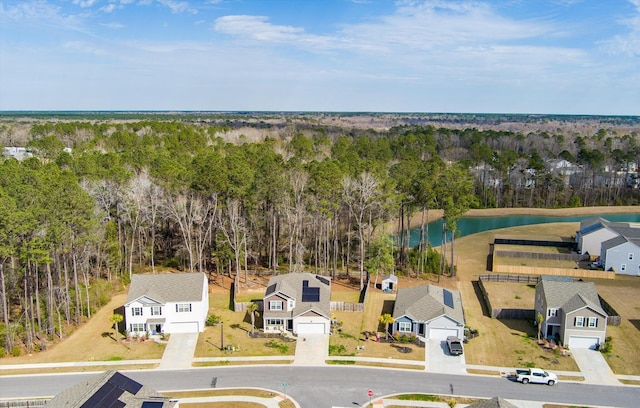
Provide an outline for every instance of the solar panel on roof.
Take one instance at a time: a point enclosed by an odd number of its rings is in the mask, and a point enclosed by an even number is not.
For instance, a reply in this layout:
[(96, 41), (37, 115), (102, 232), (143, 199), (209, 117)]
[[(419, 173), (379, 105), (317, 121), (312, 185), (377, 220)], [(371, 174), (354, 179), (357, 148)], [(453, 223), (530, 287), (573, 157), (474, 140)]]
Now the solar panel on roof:
[(316, 276), (316, 279), (323, 283), (323, 284), (328, 285), (330, 284), (330, 282), (329, 280), (325, 278), (320, 276)]
[(451, 308), (454, 308), (453, 293), (446, 289), (443, 289), (443, 300), (445, 305)]
[(126, 391), (134, 395), (142, 388), (141, 384), (123, 375), (117, 372), (107, 381), (115, 385), (121, 389)]
[(302, 297), (302, 301), (305, 302), (318, 302), (320, 299), (320, 288), (308, 287), (307, 288), (303, 288)]
[(144, 401), (141, 408), (162, 408), (164, 404), (164, 402), (156, 401)]
[(303, 280), (302, 283), (303, 290), (308, 287), (309, 281), (307, 280)]

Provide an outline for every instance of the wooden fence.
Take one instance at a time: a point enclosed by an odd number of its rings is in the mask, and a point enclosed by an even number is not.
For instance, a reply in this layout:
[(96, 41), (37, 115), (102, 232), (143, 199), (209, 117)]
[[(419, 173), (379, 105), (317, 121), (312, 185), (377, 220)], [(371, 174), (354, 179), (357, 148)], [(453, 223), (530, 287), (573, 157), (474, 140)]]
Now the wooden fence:
[(515, 265), (507, 265), (497, 264), (494, 260), (492, 270), (497, 273), (515, 274), (538, 275), (561, 276), (568, 276), (578, 278), (605, 279), (615, 279), (615, 274), (616, 273), (596, 270), (576, 269), (542, 267), (538, 267)]
[(532, 252), (514, 251), (510, 251), (500, 250), (494, 252), (494, 257), (522, 258), (531, 259), (540, 259), (562, 261), (573, 261), (577, 262), (584, 261), (589, 261), (590, 257), (589, 255), (577, 254), (545, 253)]
[(330, 310), (333, 311), (358, 312), (364, 312), (364, 303), (354, 303), (338, 301), (331, 301), (330, 304)]
[(253, 302), (238, 302), (234, 301), (234, 311), (237, 312), (246, 312), (249, 305), (255, 302), (258, 306), (258, 311), (262, 311), (264, 310), (263, 305), (263, 301), (261, 300), (257, 300)]
[(484, 274), (479, 276), (479, 281), (502, 282), (522, 283), (533, 284), (537, 284), (541, 278), (539, 276), (525, 275), (499, 274)]
[(619, 326), (621, 323), (621, 318), (617, 311), (608, 303), (602, 297), (598, 296), (603, 309), (607, 314), (607, 325), (615, 326)]
[(14, 400), (12, 401), (0, 401), (0, 408), (17, 408), (44, 407), (47, 401), (48, 400)]

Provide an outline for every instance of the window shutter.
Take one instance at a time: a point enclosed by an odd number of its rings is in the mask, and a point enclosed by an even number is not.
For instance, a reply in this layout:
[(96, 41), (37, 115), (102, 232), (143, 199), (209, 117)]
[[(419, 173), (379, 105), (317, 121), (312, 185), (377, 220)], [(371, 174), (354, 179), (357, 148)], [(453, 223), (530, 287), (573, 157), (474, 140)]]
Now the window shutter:
[(189, 312), (193, 311), (192, 310), (192, 305), (190, 302), (189, 307)]
[(600, 319), (596, 318), (595, 321), (595, 327), (598, 327), (598, 320)]
[(577, 317), (574, 317), (574, 326), (577, 327)]
[(176, 308), (176, 312), (178, 312), (178, 304), (175, 305)]

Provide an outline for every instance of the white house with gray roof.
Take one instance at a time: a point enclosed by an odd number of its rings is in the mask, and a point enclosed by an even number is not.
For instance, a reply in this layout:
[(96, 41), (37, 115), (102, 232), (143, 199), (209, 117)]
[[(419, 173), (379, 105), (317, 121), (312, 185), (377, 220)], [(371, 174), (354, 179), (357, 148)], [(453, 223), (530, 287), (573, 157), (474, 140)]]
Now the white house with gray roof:
[(603, 309), (594, 283), (575, 281), (561, 277), (545, 277), (536, 285), (535, 300), (535, 313), (543, 316), (541, 331), (543, 337), (559, 339), (561, 343), (570, 348), (595, 348), (605, 340), (606, 336), (607, 314)]
[(329, 278), (309, 273), (289, 273), (272, 277), (270, 280), (263, 299), (263, 330), (268, 333), (291, 332), (298, 335), (305, 334), (330, 334), (330, 308), (331, 282)]
[(124, 306), (125, 312), (125, 327), (128, 332), (139, 334), (147, 333), (151, 334), (170, 333), (194, 333), (204, 331), (209, 306), (208, 283), (204, 273), (169, 273), (165, 274), (145, 274), (133, 275), (129, 290), (127, 301)]
[(611, 222), (600, 217), (593, 217), (581, 221), (580, 228), (576, 233), (576, 240), (580, 254), (588, 254), (595, 258), (598, 257), (598, 263), (607, 271), (612, 271), (617, 274), (640, 275), (640, 224), (627, 222)]
[(456, 336), (463, 339), (465, 322), (460, 291), (451, 290), (432, 285), (423, 285), (398, 289), (393, 311), (394, 322), (393, 327), (393, 334), (405, 334), (409, 335), (413, 334), (428, 339), (445, 340), (447, 336)]
[(640, 228), (636, 228), (639, 238), (631, 238), (634, 236), (628, 233), (626, 237), (621, 235), (608, 240), (602, 243), (600, 255), (600, 262), (605, 271), (613, 270), (617, 274), (640, 276)]

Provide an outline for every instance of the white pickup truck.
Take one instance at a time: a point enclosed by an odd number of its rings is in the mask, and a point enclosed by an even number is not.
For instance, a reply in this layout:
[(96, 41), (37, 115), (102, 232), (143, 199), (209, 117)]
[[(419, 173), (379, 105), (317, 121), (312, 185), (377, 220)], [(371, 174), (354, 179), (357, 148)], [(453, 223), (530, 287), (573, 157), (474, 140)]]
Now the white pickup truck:
[(522, 382), (523, 384), (532, 383), (546, 384), (552, 386), (557, 382), (557, 375), (543, 370), (539, 368), (529, 368), (527, 369), (520, 369), (516, 370), (516, 381)]

